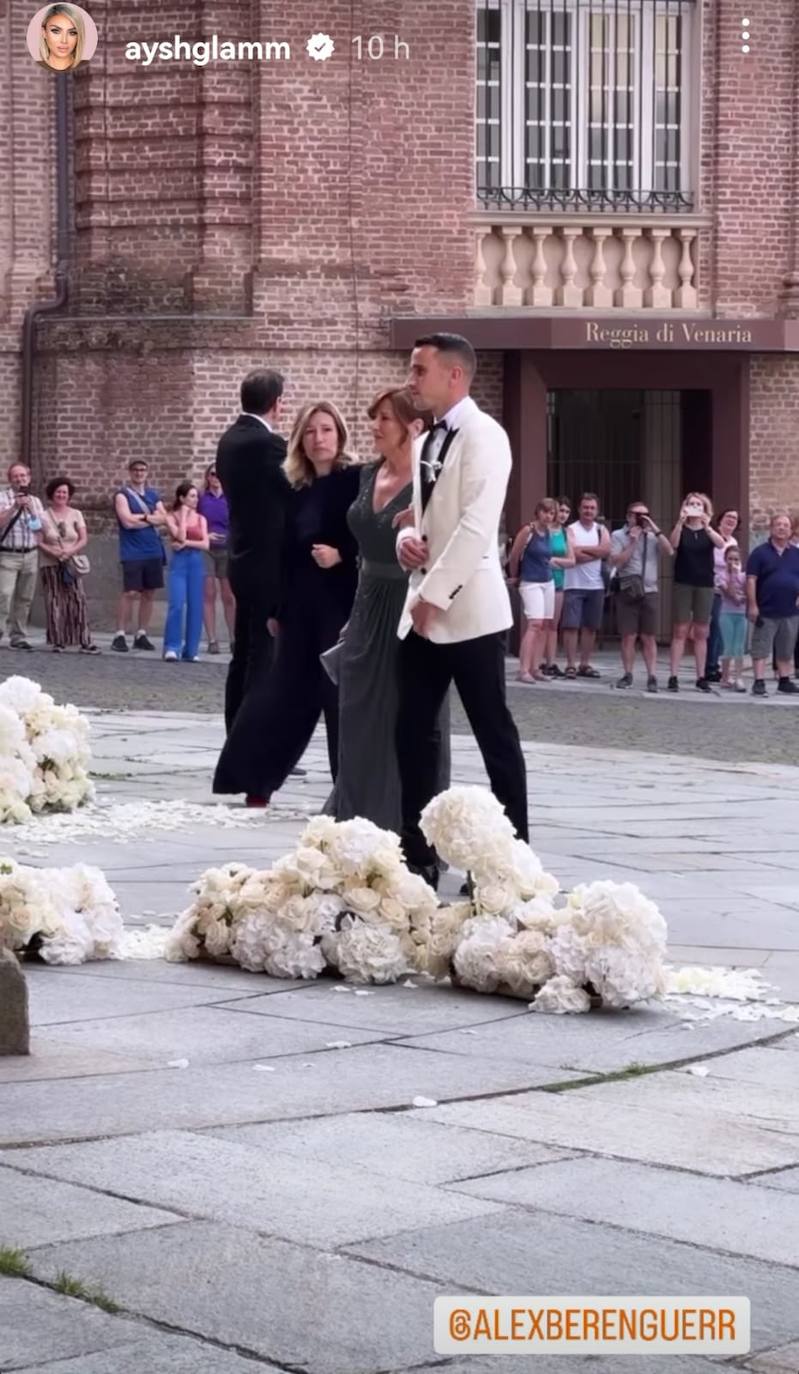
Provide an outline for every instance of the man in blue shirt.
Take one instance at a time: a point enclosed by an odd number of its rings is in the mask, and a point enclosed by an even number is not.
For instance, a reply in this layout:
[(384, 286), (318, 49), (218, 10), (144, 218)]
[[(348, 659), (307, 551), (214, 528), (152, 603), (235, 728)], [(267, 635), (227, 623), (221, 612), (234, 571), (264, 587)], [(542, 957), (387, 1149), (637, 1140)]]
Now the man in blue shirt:
[(794, 653), (799, 625), (799, 549), (791, 544), (791, 519), (786, 513), (772, 516), (769, 539), (751, 552), (747, 564), (747, 613), (754, 626), (751, 649), (755, 676), (753, 695), (766, 697), (765, 666), (775, 648), (779, 679), (777, 691), (787, 694), (797, 694), (799, 688), (792, 678)]
[(117, 652), (128, 652), (126, 633), (129, 621), (133, 618), (134, 603), (138, 601), (138, 624), (133, 640), (134, 649), (153, 651), (154, 646), (147, 634), (152, 614), (155, 592), (164, 586), (163, 568), (165, 560), (159, 528), (165, 524), (166, 514), (158, 492), (147, 485), (148, 466), (145, 460), (133, 460), (129, 465), (129, 481), (115, 495), (115, 510), (119, 533), (119, 553), (123, 576), (123, 591), (119, 601), (118, 626), (110, 647)]

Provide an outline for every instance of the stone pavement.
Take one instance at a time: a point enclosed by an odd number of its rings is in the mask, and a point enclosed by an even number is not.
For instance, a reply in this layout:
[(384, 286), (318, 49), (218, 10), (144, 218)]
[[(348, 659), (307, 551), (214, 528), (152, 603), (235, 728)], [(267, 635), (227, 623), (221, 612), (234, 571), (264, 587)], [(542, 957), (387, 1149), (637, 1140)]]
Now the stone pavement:
[[(710, 1374), (713, 1361), (701, 1357), (501, 1358), (444, 1359), (432, 1347), (432, 1299), (444, 1293), (739, 1294), (752, 1299), (753, 1351), (733, 1366), (773, 1374), (799, 1371), (799, 1033), (779, 1021), (712, 1020), (688, 1026), (669, 1007), (561, 1018), (531, 1015), (523, 1003), (423, 985), (365, 989), (276, 981), (230, 968), (138, 961), (58, 969), (27, 965), (33, 1029), (31, 1057), (0, 1060), (0, 1247), (24, 1250), (32, 1277), (0, 1277), (0, 1370), (62, 1374), (244, 1374), (255, 1369), (337, 1374), (446, 1370), (448, 1374), (496, 1374), (509, 1368), (556, 1374), (583, 1368), (590, 1374)], [(782, 999), (799, 1001), (799, 770), (543, 743), (527, 745), (535, 849), (565, 887), (593, 877), (630, 878), (657, 900), (669, 922), (674, 960), (759, 968)], [(40, 829), (0, 834), (0, 853), (48, 866), (80, 860), (104, 867), (130, 924), (171, 917), (187, 902), (186, 886), (204, 867), (233, 858), (264, 865), (294, 844), (304, 812), (317, 810), (328, 788), (320, 740), (307, 754), (308, 779), (290, 781), (267, 814), (228, 829), (197, 819), (189, 829), (116, 838), (90, 833), (52, 844)], [(214, 718), (166, 713), (95, 717), (95, 763), (103, 802), (209, 801), (208, 779), (222, 733)], [(115, 1301), (118, 1314), (53, 1291), (61, 1272)], [(470, 740), (453, 741), (456, 780), (480, 781), (483, 767)]]

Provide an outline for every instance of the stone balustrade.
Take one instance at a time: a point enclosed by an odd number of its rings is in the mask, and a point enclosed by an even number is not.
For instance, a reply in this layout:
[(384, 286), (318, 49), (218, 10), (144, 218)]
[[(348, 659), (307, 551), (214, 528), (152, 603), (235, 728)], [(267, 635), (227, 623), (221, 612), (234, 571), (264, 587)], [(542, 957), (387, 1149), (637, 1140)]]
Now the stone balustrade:
[(696, 310), (698, 303), (698, 235), (710, 222), (698, 216), (686, 216), (676, 220), (656, 216), (605, 215), (514, 215), (476, 217), (476, 306), (619, 309)]

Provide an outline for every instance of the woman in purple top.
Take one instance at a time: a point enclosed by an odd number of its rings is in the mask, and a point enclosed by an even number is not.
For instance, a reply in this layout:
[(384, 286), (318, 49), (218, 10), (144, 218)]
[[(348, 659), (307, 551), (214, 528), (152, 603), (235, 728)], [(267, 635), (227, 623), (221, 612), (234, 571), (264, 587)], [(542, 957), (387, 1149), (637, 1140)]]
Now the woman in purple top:
[(228, 503), (216, 472), (215, 464), (210, 464), (206, 470), (204, 490), (200, 496), (198, 510), (206, 518), (209, 534), (208, 566), (204, 590), (204, 619), (209, 654), (219, 654), (220, 648), (216, 635), (217, 585), (220, 592), (223, 611), (232, 650), (235, 615), (235, 600), (228, 577), (228, 543), (229, 521)]

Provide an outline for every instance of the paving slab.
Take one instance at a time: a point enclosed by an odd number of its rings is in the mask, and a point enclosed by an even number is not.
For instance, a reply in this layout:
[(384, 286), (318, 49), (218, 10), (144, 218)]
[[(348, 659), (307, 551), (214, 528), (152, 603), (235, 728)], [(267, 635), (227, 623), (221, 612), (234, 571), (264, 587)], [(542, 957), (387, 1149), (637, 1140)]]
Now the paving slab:
[[(195, 987), (219, 991), (234, 998), (241, 994), (262, 995), (290, 990), (301, 990), (305, 985), (301, 981), (274, 979), (260, 973), (252, 973), (237, 967), (198, 960), (181, 963), (168, 962), (160, 960), (145, 960), (98, 961), (87, 965), (58, 967), (59, 976), (93, 977), (138, 982), (174, 984), (179, 987)], [(153, 908), (142, 914), (139, 920), (145, 924), (164, 924), (158, 917), (157, 910)]]
[(105, 1074), (135, 1072), (150, 1067), (150, 1061), (143, 1058), (135, 1058), (123, 1053), (107, 1053), (64, 1042), (63, 1033), (68, 1027), (57, 1026), (53, 1035), (43, 1032), (32, 1035), (29, 1055), (0, 1057), (0, 1085), (5, 1083), (72, 1078)]
[(57, 1245), (36, 1251), (32, 1259), (36, 1274), (47, 1278), (64, 1268), (88, 1284), (101, 1284), (125, 1309), (180, 1328), (185, 1332), (236, 1345), (239, 1353), (252, 1352), (283, 1366), (304, 1368), (313, 1374), (372, 1374), (393, 1367), (398, 1369), (432, 1359), (432, 1309), (438, 1286), (422, 1279), (389, 1272), (346, 1256), (325, 1254), (211, 1222), (192, 1222), (162, 1230), (117, 1237)]
[[(2, 1158), (39, 1175), (63, 1179), (150, 1204), (166, 1207), (196, 1218), (205, 1217), (321, 1248), (334, 1248), (354, 1239), (388, 1234), (437, 1221), (452, 1221), (504, 1211), (503, 1205), (438, 1190), (423, 1183), (395, 1180), (389, 1191), (382, 1176), (375, 1177), (343, 1155), (332, 1155), (325, 1161), (305, 1158), (300, 1169), (295, 1154), (263, 1151), (248, 1144), (174, 1131), (59, 1147), (5, 1152)], [(36, 1180), (31, 1180), (28, 1194), (35, 1195)], [(98, 1212), (96, 1195), (88, 1199)]]
[(799, 1194), (799, 1168), (788, 1168), (758, 1175), (756, 1180), (757, 1184), (765, 1188), (787, 1193), (794, 1193)]
[[(593, 1153), (688, 1169), (698, 1173), (722, 1176), (740, 1176), (782, 1166), (799, 1165), (799, 1134), (792, 1123), (779, 1120), (779, 1106), (771, 1095), (762, 1118), (758, 1114), (758, 1103), (748, 1101), (749, 1084), (732, 1094), (723, 1091), (733, 1085), (666, 1071), (649, 1077), (559, 1093), (531, 1092), (496, 1098), (489, 1101), (456, 1103), (429, 1109), (434, 1120)], [(792, 1104), (782, 1104), (792, 1114)]]
[[(318, 1051), (345, 1038), (354, 1045), (382, 1040), (380, 1032), (350, 1029), (344, 1038), (339, 1026), (260, 1016), (252, 1017), (234, 1015), (222, 1005), (211, 1007), (187, 1007), (177, 1010), (86, 1021), (56, 1028), (59, 1041), (91, 1051), (120, 1051), (125, 1048), (145, 1062), (165, 1065), (171, 1060), (184, 1057), (194, 1064), (225, 1063), (258, 1059), (270, 1061), (276, 1057)], [(2, 1064), (0, 1060), (0, 1081), (2, 1077)]]
[(376, 1030), (397, 1036), (407, 1035), (410, 1027), (418, 1034), (511, 1019), (529, 1014), (525, 1002), (455, 990), (446, 986), (425, 984), (411, 977), (402, 983), (359, 990), (363, 995), (349, 985), (318, 981), (307, 988), (261, 999), (255, 997), (231, 1009), (252, 1014), (287, 1017)]
[[(3, 1373), (30, 1368), (40, 1362), (74, 1358), (81, 1361), (100, 1352), (108, 1352), (128, 1343), (140, 1333), (134, 1324), (109, 1315), (90, 1305), (56, 1294), (20, 1279), (0, 1276), (0, 1369)], [(115, 1367), (108, 1355), (102, 1355), (107, 1361), (102, 1374), (111, 1374)]]
[[(462, 1362), (429, 1364), (413, 1369), (412, 1374), (712, 1374), (719, 1371), (720, 1363), (698, 1357), (669, 1355), (666, 1363), (663, 1356), (636, 1355), (633, 1362), (630, 1357), (572, 1356), (573, 1364), (561, 1355), (539, 1355), (527, 1357), (518, 1353), (510, 1362), (507, 1357), (488, 1358), (472, 1357)], [(789, 1374), (787, 1370), (770, 1370), (766, 1368), (762, 1374)], [(795, 1365), (789, 1373), (797, 1374)], [(398, 1370), (395, 1374), (411, 1374)]]
[(213, 1129), (207, 1134), (256, 1147), (270, 1155), (274, 1151), (286, 1152), (299, 1161), (316, 1161), (345, 1160), (382, 1178), (413, 1181), (433, 1185), (514, 1168), (545, 1163), (568, 1156), (566, 1151), (496, 1135), (416, 1119), (404, 1112), (377, 1113), (373, 1112), (316, 1118), (308, 1121), (273, 1123)]
[(662, 1236), (733, 1254), (751, 1256), (779, 1264), (799, 1266), (799, 1197), (777, 1199), (774, 1192), (757, 1184), (705, 1178), (692, 1174), (613, 1160), (582, 1158), (499, 1174), (451, 1185), (453, 1190), (514, 1205), (600, 1223), (650, 1235)]
[[(155, 1332), (147, 1333), (137, 1339), (135, 1333), (142, 1330), (142, 1324), (127, 1321), (123, 1324), (129, 1329), (130, 1340), (108, 1352), (104, 1351), (25, 1367), (26, 1374), (282, 1374), (278, 1367), (260, 1360), (256, 1363), (213, 1345), (190, 1338)], [(13, 1366), (1, 1366), (10, 1370)]]
[[(702, 1294), (747, 1295), (751, 1301), (753, 1345), (755, 1352), (797, 1339), (799, 1332), (799, 1271), (749, 1258), (737, 1258), (660, 1237), (655, 1245), (652, 1238), (567, 1217), (510, 1210), (486, 1224), (476, 1221), (417, 1231), (346, 1248), (343, 1253), (358, 1256), (436, 1281), (447, 1292), (612, 1295), (691, 1295)], [(148, 1232), (100, 1244), (146, 1244)], [(619, 1361), (620, 1372), (629, 1366)]]
[(793, 1343), (775, 1350), (770, 1351), (745, 1362), (745, 1368), (754, 1371), (758, 1374), (795, 1374), (799, 1367), (799, 1343)]
[(60, 969), (44, 968), (36, 969), (31, 965), (27, 967), (31, 1013), (31, 1026), (55, 1025), (101, 1017), (164, 1010), (225, 1000), (223, 994), (217, 990), (194, 986), (179, 986), (158, 982), (145, 977), (137, 981), (126, 979), (123, 984), (81, 973), (61, 976)]
[(275, 1061), (274, 1072), (255, 1071), (252, 1064), (206, 1065), (159, 1069), (124, 1075), (83, 1078), (61, 1083), (22, 1083), (0, 1086), (0, 1145), (41, 1143), (135, 1133), (164, 1128), (188, 1129), (392, 1107), (410, 1108), (417, 1095), (436, 1101), (523, 1088), (548, 1081), (554, 1074), (545, 1067), (514, 1065), (383, 1045), (366, 1045), (321, 1053), (306, 1061), (301, 1056)]
[[(740, 1085), (754, 1085), (761, 1094), (764, 1090), (773, 1092), (775, 1104), (779, 1102), (783, 1094), (794, 1092), (799, 1084), (799, 1070), (793, 1058), (777, 1052), (777, 1046), (766, 1045), (747, 1048), (707, 1062), (709, 1076), (715, 1080)], [(771, 1022), (772, 1029), (780, 1025), (775, 1022)], [(786, 1035), (786, 1040), (793, 1038)]]
[(589, 1026), (581, 1017), (545, 1016), (536, 1013), (470, 1028), (404, 1038), (401, 1044), (468, 1056), (474, 1054), (509, 1062), (536, 1062), (589, 1074), (617, 1071), (635, 1065), (667, 1064), (749, 1044), (757, 1037), (769, 1038), (778, 1033), (779, 1023), (766, 1021), (746, 1023), (724, 1018), (706, 1022), (684, 1023), (678, 1009), (637, 1007), (627, 1012), (600, 1011), (591, 1013)]
[[(110, 1198), (72, 1184), (28, 1175), (10, 1167), (0, 1167), (0, 1244), (15, 1248), (25, 1248), (52, 1242), (170, 1224), (177, 1219), (172, 1213), (116, 1198)], [(3, 1164), (16, 1162), (6, 1157)]]

